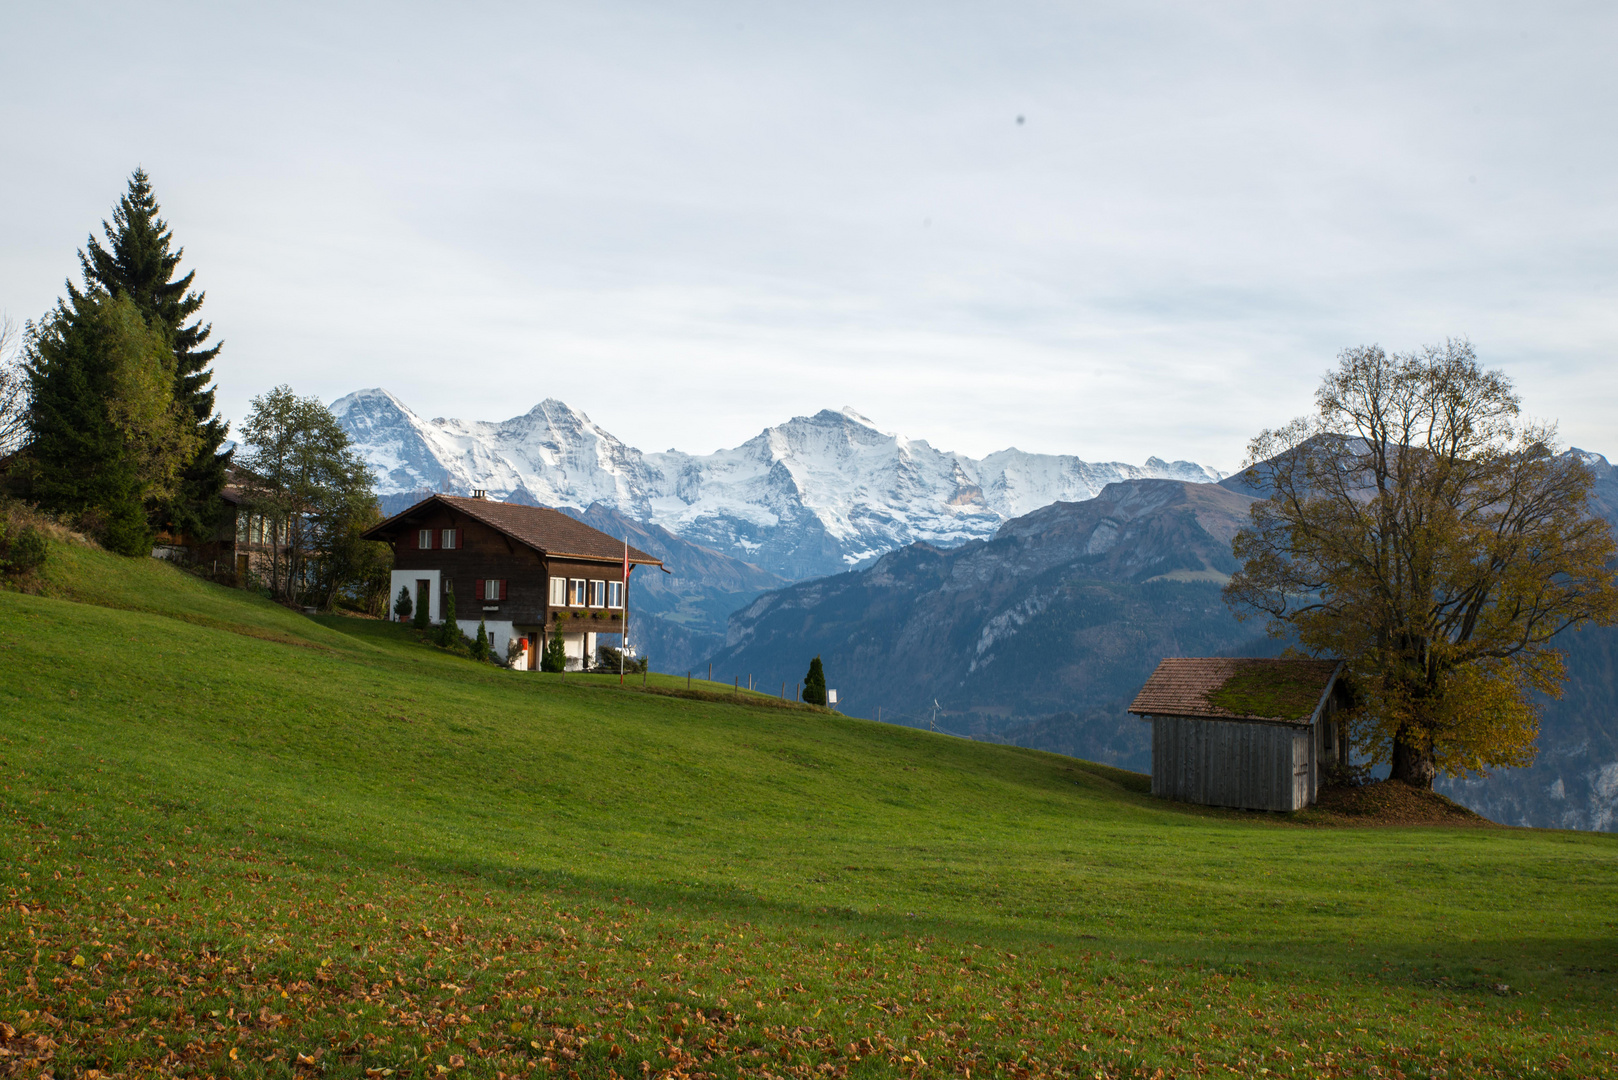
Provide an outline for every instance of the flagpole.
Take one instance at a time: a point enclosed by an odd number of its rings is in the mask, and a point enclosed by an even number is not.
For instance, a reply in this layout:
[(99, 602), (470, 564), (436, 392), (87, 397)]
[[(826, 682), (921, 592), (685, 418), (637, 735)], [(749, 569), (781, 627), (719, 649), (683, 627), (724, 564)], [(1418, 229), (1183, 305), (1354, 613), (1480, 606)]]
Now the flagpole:
[(628, 622), (629, 548), (626, 535), (624, 542), (625, 548), (623, 570), (623, 622), (620, 645), (620, 687), (624, 685), (625, 656), (628, 642), (627, 628)]

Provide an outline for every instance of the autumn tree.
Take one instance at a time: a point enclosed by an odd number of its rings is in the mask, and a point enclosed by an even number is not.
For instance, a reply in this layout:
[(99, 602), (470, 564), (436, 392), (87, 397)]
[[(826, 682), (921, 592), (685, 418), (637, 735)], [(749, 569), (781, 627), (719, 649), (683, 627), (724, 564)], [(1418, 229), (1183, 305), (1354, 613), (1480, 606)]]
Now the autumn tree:
[(1554, 427), (1522, 420), (1519, 399), (1505, 374), (1481, 368), (1469, 343), (1453, 341), (1403, 356), (1373, 346), (1345, 350), (1316, 393), (1316, 414), (1260, 434), (1249, 446), (1246, 479), (1262, 495), (1232, 546), (1243, 565), (1225, 590), (1237, 610), (1264, 615), (1273, 634), (1292, 635), (1311, 654), (1344, 657), (1363, 701), (1355, 725), (1356, 742), (1397, 779), (1429, 788), (1437, 774), (1462, 775), (1531, 763), (1539, 724), (1534, 692), (1557, 696), (1565, 671), (1551, 640), (1563, 630), (1618, 616), (1611, 528), (1586, 508), (1593, 477), (1575, 454), (1556, 454)]

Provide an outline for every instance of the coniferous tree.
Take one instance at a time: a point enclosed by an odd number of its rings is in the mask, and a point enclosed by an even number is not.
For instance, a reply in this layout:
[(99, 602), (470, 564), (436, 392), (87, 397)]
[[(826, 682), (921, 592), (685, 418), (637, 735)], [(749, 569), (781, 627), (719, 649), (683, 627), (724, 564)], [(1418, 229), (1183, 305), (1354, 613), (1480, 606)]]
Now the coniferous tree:
[(28, 484), (31, 497), (47, 509), (72, 515), (110, 549), (125, 555), (148, 555), (152, 548), (151, 512), (174, 495), (183, 465), (192, 458), (197, 442), (195, 429), (173, 395), (173, 358), (165, 335), (148, 325), (135, 305), (125, 297), (111, 297), (100, 289), (72, 295), (37, 327), (31, 327), (25, 366), (30, 384)]
[(412, 623), (414, 629), (423, 631), (428, 629), (430, 624), (430, 610), (427, 596), (422, 596), (416, 608)]
[(487, 658), (489, 654), (489, 640), (484, 620), (480, 619), (475, 640), (471, 649), (471, 655), (472, 659), (481, 661)]
[[(211, 366), (221, 346), (207, 344), (212, 326), (193, 319), (204, 302), (205, 293), (192, 290), (195, 272), (174, 278), (185, 249), (170, 249), (172, 234), (160, 213), (147, 173), (138, 168), (129, 179), (128, 190), (114, 209), (112, 223), (102, 222), (108, 245), (104, 247), (92, 234), (79, 256), (87, 290), (100, 289), (113, 296), (126, 296), (141, 312), (148, 325), (166, 335), (174, 354), (174, 398), (187, 412), (196, 428), (197, 447), (181, 474), (175, 493), (156, 509), (154, 524), (202, 538), (217, 525), (222, 508), (219, 496), (224, 486), (231, 452), (220, 452), (229, 425), (214, 412), (215, 397)], [(76, 301), (83, 295), (69, 282), (69, 297)]]
[(443, 618), (438, 631), (438, 643), (443, 647), (449, 648), (455, 644), (460, 635), (455, 610), (454, 594), (446, 591), (442, 603)]
[(803, 699), (805, 703), (823, 706), (826, 704), (827, 694), (826, 682), (821, 659), (817, 654), (812, 660), (804, 682)]
[(565, 670), (567, 661), (565, 645), (560, 623), (557, 623), (541, 658), (541, 670), (547, 672), (561, 672)]
[(413, 606), (408, 586), (401, 586), (401, 590), (394, 604), (393, 610), (395, 614), (401, 621), (411, 617)]

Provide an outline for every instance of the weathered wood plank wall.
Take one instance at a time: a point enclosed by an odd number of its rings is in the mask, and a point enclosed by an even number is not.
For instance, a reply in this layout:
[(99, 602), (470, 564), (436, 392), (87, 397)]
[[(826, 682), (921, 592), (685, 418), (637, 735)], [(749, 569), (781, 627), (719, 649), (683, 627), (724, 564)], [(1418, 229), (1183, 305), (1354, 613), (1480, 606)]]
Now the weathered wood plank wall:
[(1299, 810), (1313, 803), (1318, 787), (1318, 730), (1287, 725), (1154, 715), (1152, 793), (1160, 797), (1209, 805), (1281, 811)]

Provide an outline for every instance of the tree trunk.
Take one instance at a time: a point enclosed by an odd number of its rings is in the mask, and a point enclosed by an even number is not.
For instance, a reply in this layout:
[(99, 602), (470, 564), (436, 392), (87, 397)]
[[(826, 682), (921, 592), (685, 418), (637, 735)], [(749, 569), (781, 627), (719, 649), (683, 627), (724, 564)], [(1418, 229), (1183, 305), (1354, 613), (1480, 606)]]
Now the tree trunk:
[(1420, 789), (1431, 790), (1436, 776), (1431, 734), (1415, 731), (1408, 727), (1401, 727), (1394, 739), (1390, 777)]

